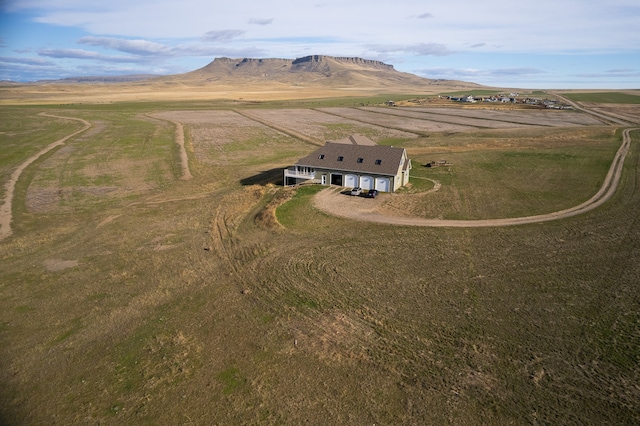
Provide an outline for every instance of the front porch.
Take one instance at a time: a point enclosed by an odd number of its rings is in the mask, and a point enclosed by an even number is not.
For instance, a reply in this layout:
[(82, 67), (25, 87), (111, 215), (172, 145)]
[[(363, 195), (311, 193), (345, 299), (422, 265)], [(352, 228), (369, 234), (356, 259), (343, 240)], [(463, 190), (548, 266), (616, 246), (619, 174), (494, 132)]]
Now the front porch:
[(315, 169), (309, 167), (303, 166), (294, 166), (284, 170), (284, 186), (290, 186), (297, 185), (303, 183), (308, 182), (314, 179), (316, 174)]

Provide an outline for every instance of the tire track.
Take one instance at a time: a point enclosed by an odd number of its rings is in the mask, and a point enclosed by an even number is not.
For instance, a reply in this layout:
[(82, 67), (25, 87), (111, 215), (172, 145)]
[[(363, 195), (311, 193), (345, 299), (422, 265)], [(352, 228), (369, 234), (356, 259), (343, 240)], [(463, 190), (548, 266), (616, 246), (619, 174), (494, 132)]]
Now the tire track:
[[(418, 136), (427, 137), (429, 136), (428, 132), (419, 130), (411, 130), (395, 126), (385, 125), (379, 123), (374, 120), (366, 120), (362, 118), (358, 117), (350, 117), (350, 116), (341, 114), (335, 111), (329, 111), (326, 109), (315, 108), (311, 108), (312, 110), (337, 117), (366, 124), (381, 127), (386, 129), (390, 129)], [(386, 114), (383, 112), (374, 112), (383, 115), (393, 115), (391, 114)], [(360, 108), (354, 107), (355, 108), (345, 107), (351, 109), (358, 109)], [(362, 110), (367, 112), (371, 112), (373, 111)]]
[(579, 103), (574, 101), (555, 92), (547, 92), (552, 95), (573, 106), (577, 110), (583, 112), (592, 116), (607, 124), (614, 124), (625, 126), (632, 124), (627, 120), (614, 114), (606, 113), (602, 111), (598, 111), (588, 108), (582, 107)]
[[(467, 115), (459, 115), (435, 109), (412, 109), (409, 107), (401, 107), (385, 113), (391, 115), (420, 119), (428, 121), (440, 122), (460, 125), (474, 127), (481, 129), (497, 129), (515, 127), (557, 127), (556, 125), (548, 123), (533, 123), (529, 121), (521, 120), (520, 121), (513, 119), (509, 120), (502, 118), (491, 117), (491, 118), (476, 116), (467, 113)], [(493, 122), (505, 125), (513, 125), (511, 126), (501, 126), (477, 124), (467, 124), (462, 121), (466, 121), (473, 120), (473, 122)], [(425, 116), (421, 117), (409, 115), (403, 115), (402, 111), (417, 114), (421, 114)], [(359, 108), (366, 111), (366, 108)], [(438, 116), (438, 119), (432, 116)]]
[(12, 204), (16, 184), (22, 172), (30, 165), (43, 155), (49, 152), (55, 148), (64, 144), (69, 139), (91, 128), (91, 123), (83, 119), (72, 117), (67, 117), (44, 113), (40, 113), (39, 115), (58, 119), (79, 121), (83, 123), (84, 127), (52, 143), (29, 158), (18, 167), (12, 174), (5, 186), (5, 192), (4, 201), (0, 210), (0, 241), (12, 235), (11, 225), (12, 219)]
[(245, 111), (237, 110), (232, 110), (236, 113), (250, 120), (254, 121), (272, 129), (280, 133), (290, 136), (294, 138), (315, 146), (323, 146), (325, 142), (320, 141), (297, 132), (285, 127), (280, 126), (268, 121), (258, 117)]
[(182, 174), (179, 180), (189, 180), (193, 178), (192, 174), (191, 174), (188, 160), (188, 156), (185, 147), (184, 132), (184, 128), (181, 122), (168, 119), (166, 119), (154, 116), (151, 114), (145, 114), (150, 118), (163, 121), (170, 122), (176, 127), (175, 132), (175, 142), (179, 148)]
[[(456, 122), (456, 121), (464, 121), (459, 117), (449, 115), (439, 114), (443, 117), (436, 118), (427, 116), (431, 112), (419, 111), (413, 111), (406, 109), (402, 109), (394, 111), (387, 109), (375, 109), (371, 107), (353, 107), (356, 109), (366, 112), (391, 116), (420, 120), (429, 122), (443, 123), (481, 129), (494, 129), (497, 127), (483, 124), (472, 124)], [(418, 113), (425, 115), (422, 117), (404, 113), (403, 112)], [(472, 119), (467, 119), (467, 122), (473, 120), (478, 122), (482, 121), (486, 122), (490, 120)], [(452, 119), (448, 117), (454, 117)]]

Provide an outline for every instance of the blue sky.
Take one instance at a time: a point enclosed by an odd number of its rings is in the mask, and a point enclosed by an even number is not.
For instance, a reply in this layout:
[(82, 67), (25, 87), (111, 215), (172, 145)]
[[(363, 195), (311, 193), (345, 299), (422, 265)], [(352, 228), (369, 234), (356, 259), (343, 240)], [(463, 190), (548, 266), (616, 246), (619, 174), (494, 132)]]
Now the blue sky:
[(445, 1), (419, 0), (272, 0), (268, 1), (244, 0), (0, 0), (0, 80), (28, 81), (71, 77), (134, 74), (175, 74), (201, 68), (217, 57), (295, 58), (313, 54), (362, 57), (392, 64), (398, 70), (429, 78), (459, 79), (492, 86), (530, 88), (602, 88), (607, 89), (640, 88), (640, 0), (449, 0)]

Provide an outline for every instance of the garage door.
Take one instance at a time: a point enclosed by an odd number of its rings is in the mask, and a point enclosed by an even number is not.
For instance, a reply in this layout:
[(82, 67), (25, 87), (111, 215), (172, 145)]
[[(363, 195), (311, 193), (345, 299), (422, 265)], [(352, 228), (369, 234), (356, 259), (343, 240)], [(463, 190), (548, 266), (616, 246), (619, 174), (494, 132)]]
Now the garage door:
[(358, 185), (358, 176), (356, 175), (350, 174), (346, 174), (345, 177), (344, 182), (344, 186), (347, 187), (357, 187)]
[(365, 190), (374, 189), (374, 181), (372, 177), (370, 176), (361, 176), (360, 180), (360, 184), (361, 188)]
[(387, 178), (376, 178), (375, 181), (375, 189), (376, 189), (381, 192), (389, 192), (390, 188), (390, 180)]

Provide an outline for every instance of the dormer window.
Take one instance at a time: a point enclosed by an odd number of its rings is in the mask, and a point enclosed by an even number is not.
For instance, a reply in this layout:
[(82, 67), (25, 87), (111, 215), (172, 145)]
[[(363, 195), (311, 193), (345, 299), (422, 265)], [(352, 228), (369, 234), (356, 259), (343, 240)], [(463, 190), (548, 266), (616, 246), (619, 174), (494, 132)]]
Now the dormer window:
[(324, 154), (320, 154), (318, 158), (320, 159), (324, 159), (325, 155)]
[(344, 157), (342, 156), (338, 156), (337, 161), (343, 161)]
[(357, 161), (357, 163), (363, 163), (363, 158), (358, 158)]
[(377, 159), (376, 161), (375, 159), (375, 164), (377, 165), (381, 165), (382, 161), (381, 159)]

